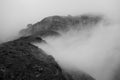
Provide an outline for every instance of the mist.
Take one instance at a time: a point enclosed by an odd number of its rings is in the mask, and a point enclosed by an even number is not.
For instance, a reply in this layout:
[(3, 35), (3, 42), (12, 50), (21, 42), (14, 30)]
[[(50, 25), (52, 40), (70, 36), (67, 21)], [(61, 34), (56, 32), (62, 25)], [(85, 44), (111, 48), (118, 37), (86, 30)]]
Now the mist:
[[(62, 32), (60, 37), (50, 37), (42, 38), (48, 43), (41, 43), (33, 44), (44, 50), (47, 54), (52, 55), (55, 59), (61, 66), (64, 69), (81, 71), (81, 70), (90, 75), (97, 80), (114, 80), (116, 79), (112, 79), (116, 69), (117, 69), (120, 62), (120, 31), (119, 33), (120, 28), (119, 25), (114, 24), (110, 25), (106, 25), (101, 23), (99, 25), (92, 27), (94, 28), (88, 29), (88, 28), (77, 31), (75, 30), (71, 30), (67, 32)], [(89, 25), (88, 27), (90, 27)]]
[(30, 23), (33, 24), (48, 16), (55, 15), (74, 15), (72, 16), (79, 15), (89, 13), (96, 14), (100, 14), (105, 16), (104, 20), (97, 25), (93, 25), (92, 27), (88, 25), (87, 27), (91, 27), (86, 29), (76, 30), (71, 29), (67, 32), (64, 32), (60, 31), (61, 36), (57, 37), (51, 36), (53, 37), (47, 37), (43, 38), (46, 42), (46, 44), (42, 43), (33, 44), (35, 45), (42, 49), (48, 54), (52, 55), (58, 63), (62, 68), (71, 70), (72, 69), (79, 70), (77, 71), (81, 70), (87, 73), (97, 80), (115, 80), (113, 78), (116, 73), (116, 69), (118, 69), (120, 56), (120, 8), (119, 10), (120, 1), (118, 0), (58, 0), (28, 0), (1, 0), (0, 3), (0, 12), (1, 10), (0, 17), (1, 17), (0, 22), (0, 41), (3, 42), (10, 40), (15, 39), (19, 37), (19, 34), (18, 34), (20, 30), (26, 27), (26, 25)]
[(30, 23), (32, 24), (37, 22), (46, 17), (53, 15), (64, 15), (62, 16), (69, 15), (80, 15), (86, 13), (107, 14), (105, 15), (108, 16), (111, 18), (115, 19), (119, 19), (119, 4), (120, 4), (119, 0), (0, 0), (0, 31), (1, 29), (0, 34), (1, 38), (0, 39), (2, 41), (10, 40), (11, 39), (9, 38), (14, 39), (15, 36), (18, 36), (18, 32), (23, 28), (24, 28)]

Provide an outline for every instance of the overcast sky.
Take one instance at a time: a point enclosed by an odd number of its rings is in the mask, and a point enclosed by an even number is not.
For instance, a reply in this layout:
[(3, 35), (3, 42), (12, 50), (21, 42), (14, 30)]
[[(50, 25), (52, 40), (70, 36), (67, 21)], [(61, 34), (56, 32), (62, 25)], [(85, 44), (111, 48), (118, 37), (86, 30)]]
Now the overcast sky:
[(29, 23), (34, 23), (38, 21), (39, 21), (45, 17), (53, 15), (80, 15), (80, 14), (88, 12), (104, 13), (114, 16), (112, 15), (116, 15), (113, 17), (118, 17), (119, 15), (119, 9), (120, 1), (118, 0), (0, 0), (0, 33), (1, 39), (6, 38), (6, 34), (8, 36), (14, 35), (12, 34), (16, 35), (16, 34), (19, 30), (23, 28)]

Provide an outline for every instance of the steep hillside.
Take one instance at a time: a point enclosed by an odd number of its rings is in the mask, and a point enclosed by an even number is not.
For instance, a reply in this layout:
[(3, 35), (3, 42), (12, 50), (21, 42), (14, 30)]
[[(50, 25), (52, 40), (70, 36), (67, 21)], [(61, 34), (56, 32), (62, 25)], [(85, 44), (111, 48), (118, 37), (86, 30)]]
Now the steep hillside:
[(38, 42), (38, 41), (42, 43), (43, 42), (44, 42), (40, 37), (36, 37), (29, 36), (27, 37), (22, 37), (16, 40), (7, 42), (5, 43), (0, 44), (0, 80), (94, 80), (93, 78), (88, 75), (84, 73), (76, 72), (69, 72), (65, 70), (61, 69), (61, 68), (57, 63), (52, 56), (46, 54), (44, 51), (37, 47), (31, 44), (33, 42)]

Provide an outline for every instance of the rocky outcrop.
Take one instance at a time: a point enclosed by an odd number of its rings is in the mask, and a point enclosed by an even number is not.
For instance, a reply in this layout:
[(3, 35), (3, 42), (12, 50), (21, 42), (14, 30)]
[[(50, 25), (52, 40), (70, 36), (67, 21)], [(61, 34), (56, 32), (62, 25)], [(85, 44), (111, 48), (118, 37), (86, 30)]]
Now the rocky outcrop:
[(47, 17), (42, 20), (41, 21), (34, 24), (28, 24), (27, 28), (20, 31), (20, 35), (24, 36), (33, 35), (38, 35), (42, 37), (51, 36), (58, 36), (60, 35), (59, 32), (60, 31), (66, 32), (67, 31), (71, 28), (76, 29), (80, 28), (78, 29), (82, 28), (80, 27), (84, 28), (88, 27), (87, 25), (91, 26), (99, 23), (102, 19), (103, 18), (99, 15), (91, 15), (85, 14), (87, 15), (75, 16), (53, 16)]

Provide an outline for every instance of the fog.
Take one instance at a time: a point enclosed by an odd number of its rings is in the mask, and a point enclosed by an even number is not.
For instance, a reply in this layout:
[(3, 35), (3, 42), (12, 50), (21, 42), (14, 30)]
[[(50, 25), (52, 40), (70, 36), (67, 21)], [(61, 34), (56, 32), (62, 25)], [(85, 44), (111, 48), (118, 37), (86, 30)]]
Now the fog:
[(58, 37), (50, 37), (42, 38), (48, 43), (46, 44), (42, 43), (37, 44), (35, 43), (38, 47), (42, 49), (48, 54), (52, 55), (56, 60), (62, 67), (63, 69), (74, 70), (80, 71), (81, 70), (87, 73), (97, 80), (118, 80), (116, 79), (112, 79), (114, 76), (115, 70), (118, 69), (118, 66), (120, 62), (120, 31), (119, 33), (120, 28), (119, 25), (112, 24), (108, 25), (102, 24), (102, 23), (98, 25), (91, 29), (83, 29), (79, 31), (73, 30), (71, 30), (66, 33), (61, 33), (62, 36)]
[(31, 23), (35, 23), (48, 16), (55, 15), (80, 15), (80, 14), (92, 12), (93, 13), (103, 13), (108, 15), (106, 16), (111, 16), (113, 18), (118, 19), (119, 15), (119, 0), (0, 0), (0, 31), (1, 29), (0, 33), (1, 39), (2, 41), (12, 39), (12, 35), (13, 37), (17, 35), (19, 34), (17, 34), (20, 29), (25, 28), (27, 24)]
[(79, 31), (72, 30), (72, 29), (66, 33), (61, 32), (59, 33), (63, 36), (59, 37), (50, 37), (42, 38), (48, 43), (46, 44), (34, 44), (41, 48), (47, 53), (53, 56), (54, 56), (55, 59), (63, 68), (72, 69), (82, 70), (89, 74), (97, 80), (116, 80), (114, 79), (113, 79), (115, 72), (119, 65), (120, 51), (120, 14), (119, 10), (120, 1), (118, 0), (58, 0), (8, 0), (1, 0), (0, 3), (0, 12), (1, 10), (0, 17), (0, 36), (0, 40), (3, 41), (11, 40), (17, 37), (18, 37), (18, 33), (21, 29), (25, 28), (27, 24), (31, 23), (35, 23), (48, 16), (55, 15), (64, 15), (62, 16), (69, 15), (80, 15), (85, 13), (100, 14), (104, 15), (105, 16), (104, 20), (100, 24), (96, 26), (97, 25), (92, 26), (95, 28), (87, 29), (83, 29)]

